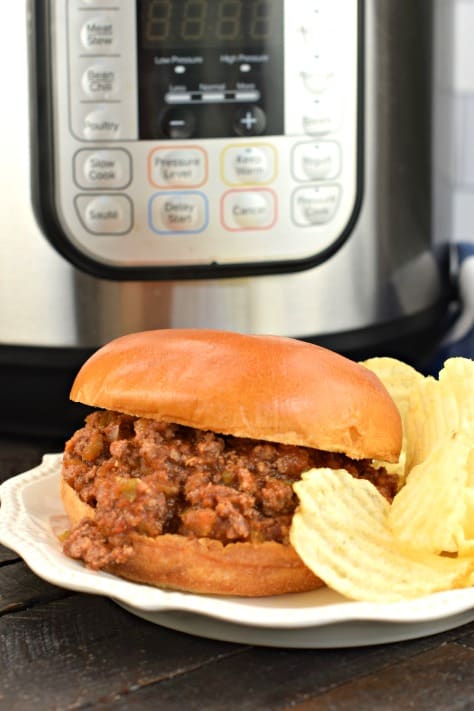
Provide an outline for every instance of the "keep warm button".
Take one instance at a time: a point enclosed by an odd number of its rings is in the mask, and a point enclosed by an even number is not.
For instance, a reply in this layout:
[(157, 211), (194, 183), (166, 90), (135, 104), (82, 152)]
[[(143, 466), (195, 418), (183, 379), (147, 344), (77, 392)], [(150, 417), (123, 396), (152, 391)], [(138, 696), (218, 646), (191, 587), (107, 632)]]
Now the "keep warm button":
[(119, 235), (128, 233), (131, 230), (133, 222), (133, 209), (131, 200), (127, 196), (121, 195), (78, 195), (75, 202), (77, 211), (82, 223), (86, 230), (93, 234), (100, 235)]

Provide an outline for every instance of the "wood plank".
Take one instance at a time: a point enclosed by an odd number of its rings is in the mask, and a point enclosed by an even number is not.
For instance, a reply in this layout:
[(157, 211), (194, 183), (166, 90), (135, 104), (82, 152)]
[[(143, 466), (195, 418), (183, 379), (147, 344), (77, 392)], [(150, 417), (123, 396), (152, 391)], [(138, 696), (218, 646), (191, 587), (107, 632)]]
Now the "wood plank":
[(456, 639), (457, 643), (467, 647), (474, 648), (474, 623), (463, 628), (462, 628), (460, 636)]
[(16, 610), (20, 610), (37, 603), (56, 599), (64, 597), (71, 593), (48, 583), (37, 576), (22, 562), (19, 561), (8, 565), (1, 565), (0, 570), (0, 615)]
[[(333, 688), (373, 674), (378, 669), (382, 675), (385, 667), (389, 667), (396, 662), (404, 662), (441, 643), (441, 638), (431, 637), (404, 643), (361, 648), (330, 650), (296, 650), (252, 648), (240, 655), (221, 659), (216, 663), (199, 667), (185, 674), (136, 689), (133, 693), (101, 704), (101, 709), (112, 709), (118, 711), (146, 708), (162, 708), (168, 711), (203, 711), (243, 711), (293, 709), (295, 704), (308, 697), (318, 696)], [(379, 711), (386, 708), (381, 704), (367, 707)], [(365, 708), (356, 704), (344, 707), (352, 709)], [(401, 704), (396, 711), (407, 707)]]
[(99, 703), (116, 698), (129, 697), (135, 689), (173, 677), (183, 678), (194, 669), (214, 663), (220, 659), (241, 654), (245, 647), (231, 644), (214, 642), (166, 630), (136, 618), (109, 600), (98, 597), (78, 594), (0, 618), (0, 657), (2, 661), (0, 700), (1, 708), (24, 709), (62, 709), (90, 706), (94, 709)]
[(314, 697), (300, 704), (291, 706), (292, 711), (345, 711), (350, 708), (354, 709), (396, 711), (407, 708), (408, 699), (411, 708), (421, 711), (431, 711), (435, 708), (453, 711), (474, 708), (474, 650), (450, 643), (389, 667), (380, 672), (375, 672), (364, 678), (355, 680), (332, 690), (322, 696)]
[(12, 550), (0, 544), (0, 564), (3, 564), (7, 562), (11, 562), (17, 560), (19, 560), (19, 556)]

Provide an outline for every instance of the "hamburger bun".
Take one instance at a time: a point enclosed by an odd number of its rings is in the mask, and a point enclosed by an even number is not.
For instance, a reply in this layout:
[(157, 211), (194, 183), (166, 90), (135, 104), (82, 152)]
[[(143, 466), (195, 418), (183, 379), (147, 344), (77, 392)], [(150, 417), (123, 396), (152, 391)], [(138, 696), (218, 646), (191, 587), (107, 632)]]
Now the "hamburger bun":
[[(121, 337), (102, 347), (83, 365), (72, 387), (71, 399), (94, 407), (238, 437), (306, 447), (345, 454), (353, 459), (397, 460), (401, 449), (402, 433), (400, 416), (386, 389), (372, 372), (360, 365), (318, 346), (284, 337), (245, 335), (223, 331), (174, 329), (143, 332)], [(133, 553), (126, 562), (108, 566), (109, 571), (134, 581), (193, 592), (253, 596), (308, 591), (325, 585), (303, 563), (291, 546), (273, 541), (224, 543), (208, 538), (190, 538), (176, 533), (150, 537), (132, 532)], [(60, 492), (72, 526), (85, 519), (94, 519), (95, 510), (83, 501), (71, 486), (63, 479)]]

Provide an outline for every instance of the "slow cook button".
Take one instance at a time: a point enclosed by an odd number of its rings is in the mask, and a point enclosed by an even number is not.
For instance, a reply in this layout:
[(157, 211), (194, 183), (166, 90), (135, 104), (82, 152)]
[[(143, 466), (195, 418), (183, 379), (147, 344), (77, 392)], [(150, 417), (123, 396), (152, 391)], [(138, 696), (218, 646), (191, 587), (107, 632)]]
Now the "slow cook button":
[(123, 149), (108, 149), (102, 150), (82, 149), (75, 154), (74, 161), (74, 177), (77, 184), (81, 187), (87, 189), (123, 189), (131, 182), (131, 156)]
[(301, 227), (325, 224), (333, 218), (339, 203), (341, 190), (339, 185), (323, 185), (319, 186), (304, 187), (296, 189), (293, 194), (292, 205), (292, 214), (294, 222)]
[(155, 232), (163, 234), (178, 233), (198, 233), (206, 228), (208, 220), (208, 206), (206, 197), (201, 193), (191, 191), (187, 192), (171, 192), (159, 193), (151, 198), (149, 214), (150, 226)]
[(100, 235), (119, 235), (128, 233), (131, 230), (133, 222), (133, 215), (132, 202), (127, 196), (121, 195), (78, 195), (75, 201), (77, 211), (82, 222), (85, 228), (93, 234)]
[(232, 190), (227, 192), (222, 199), (222, 221), (224, 225), (228, 230), (268, 229), (274, 225), (277, 216), (276, 199), (275, 194), (270, 189), (255, 189), (251, 191), (239, 190)]

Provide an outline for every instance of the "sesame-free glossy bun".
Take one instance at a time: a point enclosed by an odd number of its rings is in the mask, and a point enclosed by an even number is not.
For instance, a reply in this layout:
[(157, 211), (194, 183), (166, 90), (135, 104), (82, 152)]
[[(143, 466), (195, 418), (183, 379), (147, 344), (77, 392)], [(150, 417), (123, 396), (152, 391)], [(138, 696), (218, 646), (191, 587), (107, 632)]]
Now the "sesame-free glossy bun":
[(402, 428), (398, 410), (380, 380), (365, 367), (324, 348), (290, 338), (238, 334), (233, 332), (193, 329), (166, 329), (131, 334), (114, 340), (94, 353), (80, 370), (72, 387), (71, 398), (84, 404), (137, 416), (161, 420), (219, 433), (309, 447), (346, 454), (354, 459), (371, 458), (396, 462), (401, 448)]

